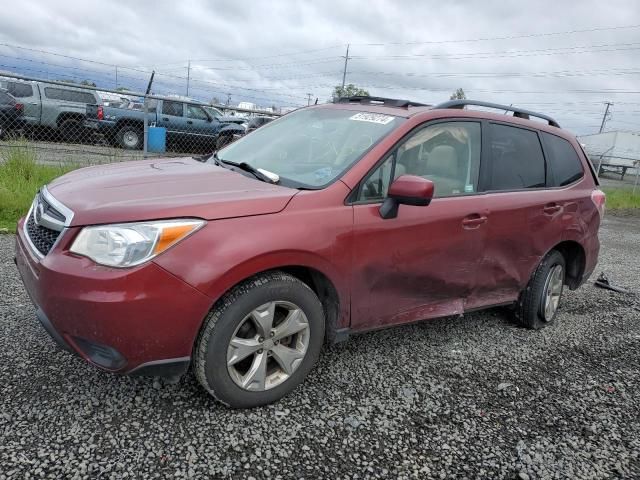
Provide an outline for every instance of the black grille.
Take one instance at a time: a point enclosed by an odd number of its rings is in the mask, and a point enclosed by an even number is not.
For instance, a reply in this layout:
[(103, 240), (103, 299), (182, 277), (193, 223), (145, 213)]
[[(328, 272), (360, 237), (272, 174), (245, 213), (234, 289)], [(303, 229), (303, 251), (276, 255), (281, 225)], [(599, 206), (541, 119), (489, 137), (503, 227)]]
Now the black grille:
[(35, 223), (32, 215), (27, 219), (26, 228), (27, 233), (34, 247), (43, 255), (47, 255), (53, 246), (58, 237), (61, 232), (37, 225)]

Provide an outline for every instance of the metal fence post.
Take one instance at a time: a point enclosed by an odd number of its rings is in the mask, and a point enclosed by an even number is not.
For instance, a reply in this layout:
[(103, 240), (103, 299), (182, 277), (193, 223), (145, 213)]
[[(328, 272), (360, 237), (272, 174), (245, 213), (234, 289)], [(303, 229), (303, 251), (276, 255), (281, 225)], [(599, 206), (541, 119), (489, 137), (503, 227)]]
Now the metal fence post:
[(633, 195), (635, 195), (637, 186), (638, 186), (638, 183), (640, 175), (640, 160), (635, 162), (634, 162), (636, 173), (636, 177), (633, 189)]
[(144, 123), (143, 132), (143, 157), (146, 158), (148, 154), (148, 106), (147, 97), (145, 94), (143, 101), (144, 120), (143, 125)]

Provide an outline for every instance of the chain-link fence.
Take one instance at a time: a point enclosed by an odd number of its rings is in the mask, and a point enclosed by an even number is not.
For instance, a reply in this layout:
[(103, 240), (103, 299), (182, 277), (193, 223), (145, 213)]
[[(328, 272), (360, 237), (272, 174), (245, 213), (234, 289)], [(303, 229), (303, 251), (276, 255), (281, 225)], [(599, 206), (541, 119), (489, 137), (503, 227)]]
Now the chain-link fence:
[(62, 82), (41, 80), (12, 74), (0, 74), (0, 161), (12, 149), (26, 150), (40, 163), (70, 163), (78, 166), (163, 156), (179, 156), (208, 153), (216, 150), (279, 116), (276, 112), (207, 104), (178, 96), (162, 96), (125, 90), (108, 90), (87, 86)]

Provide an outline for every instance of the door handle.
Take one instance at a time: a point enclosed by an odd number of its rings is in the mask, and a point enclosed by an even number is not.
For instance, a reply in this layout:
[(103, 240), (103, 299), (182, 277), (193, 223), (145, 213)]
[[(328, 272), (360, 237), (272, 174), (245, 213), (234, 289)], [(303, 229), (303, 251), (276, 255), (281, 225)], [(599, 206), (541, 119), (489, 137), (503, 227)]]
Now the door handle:
[(193, 124), (193, 123), (190, 119), (189, 121), (188, 119), (187, 124)]
[(169, 118), (165, 117), (163, 117), (162, 120), (165, 121), (169, 121)]
[(547, 204), (543, 209), (544, 213), (547, 214), (554, 214), (561, 210), (562, 208), (561, 206), (554, 203), (550, 203), (552, 204)]
[(464, 218), (462, 221), (463, 228), (468, 229), (474, 229), (487, 222), (487, 217), (483, 215), (476, 214), (472, 214)]

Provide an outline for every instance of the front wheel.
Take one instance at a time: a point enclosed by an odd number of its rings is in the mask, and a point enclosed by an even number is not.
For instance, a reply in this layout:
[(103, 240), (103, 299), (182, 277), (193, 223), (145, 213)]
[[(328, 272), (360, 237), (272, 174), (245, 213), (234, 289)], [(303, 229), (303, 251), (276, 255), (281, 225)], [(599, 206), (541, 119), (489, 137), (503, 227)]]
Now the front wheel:
[(552, 323), (555, 319), (562, 295), (565, 278), (565, 259), (560, 252), (553, 250), (543, 258), (524, 291), (522, 292), (516, 308), (516, 315), (519, 321), (523, 326), (533, 329), (540, 329)]
[(206, 390), (223, 403), (234, 408), (250, 408), (275, 402), (295, 389), (302, 382), (317, 360), (324, 340), (324, 312), (318, 297), (307, 285), (291, 275), (275, 271), (254, 277), (236, 286), (218, 302), (205, 321), (194, 349), (194, 364), (196, 377)]

